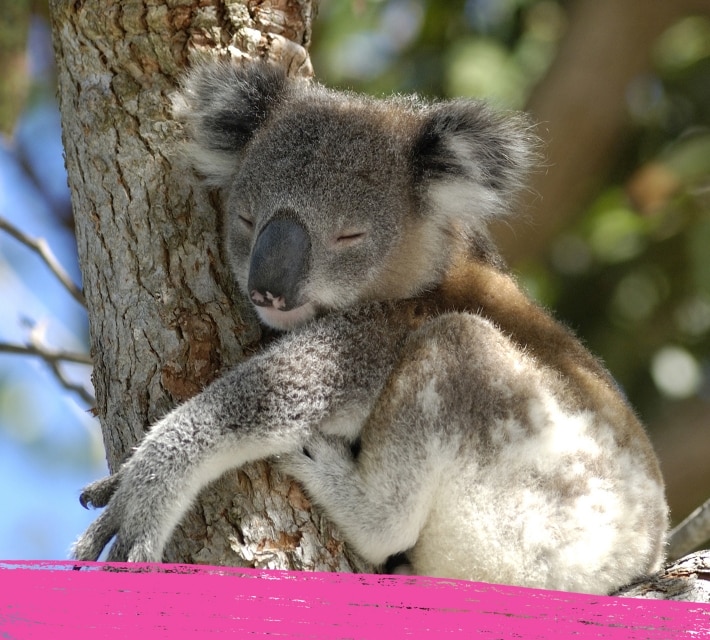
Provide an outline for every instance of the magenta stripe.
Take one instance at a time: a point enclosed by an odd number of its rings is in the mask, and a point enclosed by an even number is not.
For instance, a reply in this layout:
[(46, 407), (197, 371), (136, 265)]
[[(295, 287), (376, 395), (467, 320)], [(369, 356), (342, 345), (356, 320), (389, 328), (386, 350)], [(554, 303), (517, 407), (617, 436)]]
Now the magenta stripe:
[[(454, 636), (493, 638), (541, 638), (562, 637), (635, 640), (709, 637), (710, 633), (710, 605), (582, 595), (449, 580), (387, 576), (285, 572), (173, 565), (109, 565), (102, 563), (81, 563), (83, 571), (72, 571), (72, 562), (0, 561), (0, 638), (37, 639), (113, 638), (134, 640), (125, 633), (148, 633), (146, 637), (196, 640), (233, 634), (237, 637), (342, 638), (433, 638)], [(101, 571), (108, 566), (122, 569), (118, 572)]]

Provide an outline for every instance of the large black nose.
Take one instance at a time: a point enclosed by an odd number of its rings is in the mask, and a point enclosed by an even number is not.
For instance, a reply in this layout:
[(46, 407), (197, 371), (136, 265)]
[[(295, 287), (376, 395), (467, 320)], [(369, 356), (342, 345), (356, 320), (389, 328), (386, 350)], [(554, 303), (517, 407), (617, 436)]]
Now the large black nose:
[(257, 237), (252, 253), (249, 272), (248, 285), (250, 296), (255, 305), (270, 306), (286, 311), (300, 305), (299, 294), (308, 272), (311, 244), (308, 232), (301, 223), (290, 218), (276, 218), (267, 223)]

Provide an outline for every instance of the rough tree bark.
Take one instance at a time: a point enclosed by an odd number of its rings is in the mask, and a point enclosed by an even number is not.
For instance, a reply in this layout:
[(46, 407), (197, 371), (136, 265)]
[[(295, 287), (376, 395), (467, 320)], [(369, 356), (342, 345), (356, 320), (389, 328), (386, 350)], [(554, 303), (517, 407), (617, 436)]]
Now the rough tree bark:
[[(308, 48), (314, 9), (312, 0), (51, 0), (51, 17), (59, 75), (59, 94), (67, 166), (75, 216), (78, 247), (89, 317), (97, 406), (111, 471), (115, 470), (141, 438), (146, 428), (174, 405), (195, 394), (222, 371), (259, 348), (260, 332), (254, 315), (233, 286), (221, 255), (221, 232), (216, 200), (195, 189), (175, 151), (182, 133), (171, 117), (169, 97), (180, 73), (195, 55), (260, 56), (280, 62), (294, 75), (311, 75)], [(165, 561), (276, 568), (349, 571), (368, 568), (349, 555), (328, 524), (313, 512), (299, 488), (262, 463), (227, 474), (207, 490), (179, 527), (166, 551)]]

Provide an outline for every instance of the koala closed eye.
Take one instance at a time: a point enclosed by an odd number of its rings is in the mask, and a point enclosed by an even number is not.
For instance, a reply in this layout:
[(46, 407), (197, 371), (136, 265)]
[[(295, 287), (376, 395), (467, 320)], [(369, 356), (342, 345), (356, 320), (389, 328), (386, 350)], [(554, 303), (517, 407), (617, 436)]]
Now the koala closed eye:
[(164, 544), (190, 502), (210, 479), (249, 461), (277, 456), (363, 558), (383, 567), (391, 557), (405, 559), (412, 573), (605, 594), (661, 566), (668, 515), (658, 463), (646, 434), (608, 372), (571, 333), (525, 294), (504, 264), (487, 232), (487, 221), (508, 214), (537, 156), (530, 124), (523, 115), (497, 113), (481, 101), (457, 100), (432, 104), (414, 97), (377, 100), (286, 77), (284, 71), (259, 63), (241, 66), (219, 61), (190, 70), (177, 100), (197, 174), (225, 196), (225, 254), (239, 287), (265, 323), (285, 333), (261, 352), (240, 364), (154, 425), (115, 481), (88, 490), (86, 501), (109, 505), (75, 545), (74, 557), (93, 561), (114, 536), (109, 560), (160, 560)]
[(336, 238), (335, 243), (339, 248), (351, 246), (359, 243), (365, 240), (367, 236), (367, 231), (362, 230), (362, 231), (347, 230), (338, 234)]

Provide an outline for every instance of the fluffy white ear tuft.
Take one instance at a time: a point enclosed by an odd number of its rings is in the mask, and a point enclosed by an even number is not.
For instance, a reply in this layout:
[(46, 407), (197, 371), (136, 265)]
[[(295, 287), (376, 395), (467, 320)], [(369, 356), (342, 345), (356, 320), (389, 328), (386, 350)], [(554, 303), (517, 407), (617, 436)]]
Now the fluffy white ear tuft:
[(457, 221), (467, 227), (477, 226), (488, 219), (508, 213), (536, 158), (537, 139), (527, 118), (521, 114), (498, 114), (480, 101), (458, 100), (434, 105), (425, 112), (425, 120), (414, 150), (414, 163), (433, 214)]
[(244, 148), (273, 111), (286, 98), (291, 84), (283, 69), (261, 62), (251, 62), (240, 66), (234, 62), (222, 60), (197, 64), (184, 78), (181, 89), (172, 98), (174, 116), (185, 123), (189, 141), (185, 144), (184, 153), (191, 164), (204, 176), (207, 183), (219, 187), (226, 186), (238, 167)]

